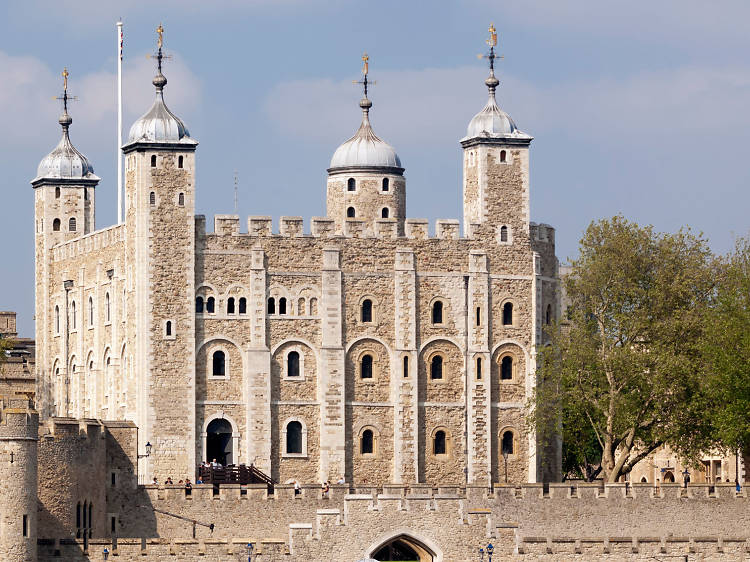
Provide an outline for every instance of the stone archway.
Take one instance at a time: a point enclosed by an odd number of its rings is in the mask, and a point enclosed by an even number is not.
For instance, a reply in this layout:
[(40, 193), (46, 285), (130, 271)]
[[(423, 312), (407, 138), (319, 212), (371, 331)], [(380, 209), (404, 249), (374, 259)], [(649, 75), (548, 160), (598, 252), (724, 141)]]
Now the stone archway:
[(411, 537), (406, 534), (400, 534), (391, 538), (377, 547), (371, 550), (371, 558), (380, 562), (439, 562), (442, 558), (436, 555), (432, 550), (420, 541)]
[(231, 424), (225, 419), (218, 418), (213, 420), (209, 423), (207, 428), (206, 449), (206, 457), (209, 462), (215, 459), (221, 464), (225, 466), (234, 464), (232, 429)]

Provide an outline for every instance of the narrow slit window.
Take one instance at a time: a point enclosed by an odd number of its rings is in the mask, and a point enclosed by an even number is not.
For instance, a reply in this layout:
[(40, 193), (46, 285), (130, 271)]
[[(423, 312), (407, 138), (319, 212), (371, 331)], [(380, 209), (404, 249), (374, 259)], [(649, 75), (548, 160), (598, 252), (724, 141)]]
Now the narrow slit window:
[(361, 449), (360, 447), (361, 454), (374, 454), (374, 435), (372, 430), (368, 429), (362, 433), (361, 442)]
[(267, 313), (270, 314), (276, 314), (275, 299), (272, 297), (268, 299), (267, 304)]
[(184, 206), (185, 202), (185, 197), (184, 193), (179, 193), (178, 198), (178, 205), (180, 206)]
[(287, 312), (287, 301), (285, 297), (281, 297), (279, 300), (279, 314), (284, 316)]
[(368, 323), (372, 322), (372, 302), (370, 299), (366, 299), (362, 302), (361, 313), (361, 321), (364, 323)]
[(368, 354), (362, 357), (361, 364), (361, 379), (369, 379), (373, 378), (373, 357)]
[(151, 157), (150, 161), (151, 167), (156, 167), (157, 158), (156, 155), (151, 155)]
[(383, 178), (382, 183), (382, 191), (384, 192), (388, 192), (389, 190), (389, 179), (387, 178)]
[(204, 311), (204, 300), (202, 296), (198, 296), (197, 298), (196, 296), (196, 303), (195, 307), (196, 313), (203, 313)]
[(299, 352), (295, 351), (291, 351), (287, 357), (287, 377), (300, 377), (300, 356)]
[(156, 199), (155, 192), (151, 191), (149, 195), (149, 203), (151, 206), (155, 206), (156, 202)]
[(502, 445), (501, 449), (502, 453), (510, 455), (514, 454), (514, 437), (512, 431), (504, 431), (502, 438)]
[(22, 529), (23, 537), (28, 537), (29, 535), (28, 522), (28, 515), (24, 514), (22, 517)]
[(508, 227), (506, 226), (502, 226), (500, 230), (500, 236), (501, 242), (508, 242)]
[(477, 380), (481, 380), (482, 378), (482, 361), (481, 357), (478, 357), (476, 361), (476, 372)]
[(215, 312), (215, 297), (211, 296), (207, 298), (206, 303), (206, 312), (212, 314)]
[(168, 336), (172, 336), (172, 321), (167, 320), (165, 327), (165, 335)]
[(184, 158), (183, 156), (179, 156), (178, 159), (178, 168), (182, 169), (183, 167), (184, 162)]
[(75, 331), (77, 322), (76, 305), (75, 301), (71, 301), (71, 321), (72, 329)]
[(507, 158), (507, 154), (505, 150), (501, 150), (500, 155), (500, 162), (506, 162)]
[(89, 296), (88, 301), (88, 310), (89, 316), (88, 318), (89, 322), (89, 326), (93, 326), (94, 322), (94, 315), (93, 298)]
[(241, 297), (239, 300), (239, 314), (246, 314), (247, 310), (247, 301), (245, 297)]
[(56, 187), (55, 190), (55, 198), (58, 199), (59, 199), (61, 195), (61, 191), (60, 187)]
[(356, 180), (353, 178), (349, 178), (347, 182), (347, 190), (351, 192), (351, 191), (355, 191), (356, 187)]
[(437, 355), (432, 358), (430, 366), (430, 379), (443, 379), (443, 357)]
[(477, 307), (476, 310), (476, 326), (480, 326), (481, 324), (481, 307)]
[(227, 301), (227, 313), (230, 314), (234, 314), (235, 312), (235, 299), (231, 296)]
[(551, 324), (552, 320), (552, 311), (551, 306), (549, 303), (546, 308), (545, 321), (547, 325)]
[(433, 451), (435, 455), (445, 455), (447, 450), (446, 443), (446, 435), (445, 431), (440, 430), (435, 433), (433, 445)]
[(408, 356), (404, 356), (403, 361), (403, 375), (406, 379), (409, 375), (409, 360)]
[(442, 324), (443, 320), (443, 304), (441, 301), (437, 301), (433, 304), (432, 311), (432, 324)]
[(110, 323), (111, 319), (110, 296), (108, 292), (105, 295), (105, 321)]
[(504, 304), (502, 311), (502, 324), (508, 326), (513, 325), (513, 304), (509, 302)]

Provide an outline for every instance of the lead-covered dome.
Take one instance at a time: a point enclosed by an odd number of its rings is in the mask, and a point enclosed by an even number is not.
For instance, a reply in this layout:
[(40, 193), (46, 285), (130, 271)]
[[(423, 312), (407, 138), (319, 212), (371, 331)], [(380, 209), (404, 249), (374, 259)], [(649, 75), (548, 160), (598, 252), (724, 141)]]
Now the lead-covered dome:
[(156, 88), (156, 98), (150, 109), (131, 126), (127, 143), (187, 143), (192, 144), (196, 142), (190, 138), (189, 131), (183, 122), (168, 109), (164, 101), (163, 92), (167, 80), (160, 71), (152, 81)]
[(495, 91), (499, 82), (491, 69), (490, 75), (485, 82), (489, 91), (489, 97), (487, 102), (483, 109), (472, 118), (467, 128), (467, 134), (466, 138), (481, 137), (486, 137), (503, 138), (507, 137), (524, 138), (531, 137), (519, 130), (512, 118), (498, 106), (495, 95)]
[(359, 102), (363, 112), (362, 122), (356, 134), (337, 148), (331, 160), (329, 171), (341, 168), (347, 169), (361, 167), (368, 168), (372, 167), (395, 168), (402, 169), (401, 161), (393, 147), (375, 135), (369, 121), (369, 110), (373, 104), (366, 96)]
[(48, 178), (53, 179), (89, 179), (98, 180), (99, 178), (95, 176), (93, 166), (85, 156), (72, 145), (69, 136), (69, 128), (73, 120), (65, 110), (59, 119), (62, 130), (62, 137), (57, 146), (46, 156), (42, 159), (38, 166), (36, 179)]

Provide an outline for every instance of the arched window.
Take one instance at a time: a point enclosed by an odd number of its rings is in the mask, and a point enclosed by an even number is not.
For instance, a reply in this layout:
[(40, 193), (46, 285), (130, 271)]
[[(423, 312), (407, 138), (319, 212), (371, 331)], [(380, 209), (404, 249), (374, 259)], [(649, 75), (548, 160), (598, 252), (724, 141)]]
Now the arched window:
[(209, 296), (206, 301), (206, 312), (212, 314), (215, 312), (215, 299), (213, 296)]
[(389, 210), (387, 207), (383, 207), (381, 211), (381, 218), (387, 219), (388, 217), (389, 219)]
[(247, 301), (245, 297), (241, 297), (239, 300), (239, 314), (246, 314), (247, 310)]
[(202, 296), (197, 296), (195, 302), (195, 309), (196, 313), (203, 313), (204, 311), (204, 300)]
[(360, 453), (364, 455), (365, 454), (374, 454), (374, 435), (372, 430), (366, 429), (362, 434), (360, 444)]
[(291, 454), (303, 454), (302, 424), (298, 421), (292, 421), (287, 424), (286, 431), (286, 453)]
[(367, 323), (372, 322), (372, 302), (370, 299), (366, 299), (362, 302), (361, 309), (361, 321)]
[(362, 357), (361, 362), (361, 379), (369, 379), (373, 378), (373, 358), (371, 355), (367, 354)]
[(447, 452), (446, 434), (444, 430), (440, 430), (435, 433), (433, 441), (433, 455), (445, 455)]
[(501, 150), (500, 155), (500, 162), (506, 162), (507, 156), (507, 154), (505, 150)]
[(403, 375), (406, 379), (409, 375), (409, 360), (408, 356), (404, 356), (403, 361)]
[(431, 359), (430, 370), (430, 379), (443, 379), (443, 359), (441, 355), (436, 355)]
[(355, 211), (354, 207), (348, 207), (347, 210), (347, 218), (355, 218)]
[(151, 161), (150, 159), (151, 165), (151, 167), (156, 167), (156, 155), (151, 155)]
[(69, 232), (76, 232), (76, 226), (77, 226), (75, 217), (71, 217), (69, 220)]
[(305, 299), (303, 298), (299, 298), (298, 301), (297, 310), (297, 314), (301, 316), (304, 316), (306, 311), (305, 308)]
[(71, 324), (73, 331), (74, 329), (75, 331), (77, 322), (76, 305), (75, 301), (71, 301)]
[(300, 354), (296, 351), (291, 351), (287, 356), (287, 377), (300, 377)]
[(386, 192), (389, 191), (389, 179), (387, 178), (383, 178), (382, 183), (382, 191)]
[(151, 191), (149, 195), (149, 203), (151, 206), (155, 206), (156, 202), (156, 199), (155, 192)]
[(479, 356), (476, 360), (476, 374), (477, 380), (481, 380), (482, 376), (482, 360)]
[(432, 324), (443, 324), (443, 305), (442, 301), (434, 301), (432, 309)]
[(184, 193), (179, 193), (178, 198), (178, 205), (180, 206), (184, 206), (185, 202), (185, 198)]
[(501, 453), (510, 455), (514, 454), (514, 437), (512, 431), (508, 430), (503, 433), (502, 438)]
[(88, 299), (88, 320), (89, 326), (93, 326), (94, 322), (94, 311), (93, 300), (91, 296)]
[(212, 376), (219, 377), (225, 376), (226, 370), (226, 359), (224, 351), (218, 350), (213, 353), (212, 360)]
[(317, 315), (317, 299), (313, 297), (314, 298), (311, 298), (309, 303), (310, 307), (310, 315), (314, 316)]
[(60, 331), (60, 321), (59, 306), (55, 306), (55, 311), (54, 315), (55, 321), (55, 333), (59, 333)]
[(182, 155), (178, 157), (178, 168), (182, 169), (183, 168), (183, 164), (184, 158)]
[(53, 231), (58, 232), (59, 232), (61, 227), (61, 223), (60, 219), (56, 218), (53, 221)]
[(267, 302), (267, 313), (270, 314), (274, 314), (276, 313), (275, 300), (273, 297), (270, 297)]
[(545, 321), (547, 325), (551, 324), (552, 320), (552, 311), (551, 306), (549, 303), (546, 308)]
[(513, 358), (510, 356), (504, 356), (501, 361), (501, 380), (513, 380)]
[(500, 230), (500, 238), (501, 242), (508, 242), (508, 227), (506, 226), (502, 226)]
[(279, 300), (279, 314), (283, 314), (282, 315), (287, 313), (287, 301), (285, 297), (281, 297)]
[(105, 295), (105, 321), (110, 323), (111, 319), (110, 296), (108, 292)]
[(511, 302), (507, 302), (503, 305), (502, 314), (502, 325), (513, 325), (513, 305)]
[(172, 321), (168, 320), (165, 325), (165, 335), (168, 336), (172, 336)]
[(55, 190), (55, 198), (58, 199), (60, 198), (61, 192), (60, 187), (56, 187)]
[(229, 297), (227, 301), (227, 313), (230, 314), (234, 314), (235, 312), (235, 300), (233, 297)]
[(356, 182), (354, 178), (349, 178), (347, 181), (347, 190), (350, 191), (355, 191), (356, 187)]

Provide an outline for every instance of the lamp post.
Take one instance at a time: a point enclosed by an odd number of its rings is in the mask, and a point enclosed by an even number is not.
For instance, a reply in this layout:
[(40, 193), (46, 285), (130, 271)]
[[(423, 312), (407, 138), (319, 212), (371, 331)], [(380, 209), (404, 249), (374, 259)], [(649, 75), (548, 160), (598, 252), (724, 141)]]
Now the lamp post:
[(507, 485), (508, 479), (508, 474), (507, 467), (508, 457), (509, 453), (507, 449), (504, 448), (502, 452), (503, 460), (504, 458), (505, 478), (505, 482)]
[(246, 547), (246, 551), (248, 556), (248, 562), (252, 562), (252, 555), (254, 548), (252, 543), (247, 543)]
[(152, 446), (150, 442), (146, 442), (148, 443), (145, 446), (146, 454), (140, 455), (142, 454), (138, 454), (138, 458), (145, 458), (150, 456), (152, 450)]

